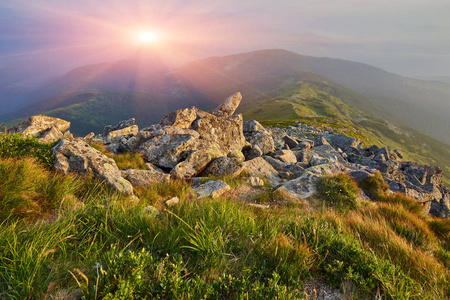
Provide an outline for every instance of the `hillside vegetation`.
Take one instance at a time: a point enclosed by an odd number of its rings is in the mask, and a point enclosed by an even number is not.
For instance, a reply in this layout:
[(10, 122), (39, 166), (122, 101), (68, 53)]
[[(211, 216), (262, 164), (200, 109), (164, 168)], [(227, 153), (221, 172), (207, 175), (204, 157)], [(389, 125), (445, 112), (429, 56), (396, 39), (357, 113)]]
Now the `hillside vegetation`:
[(325, 82), (306, 81), (298, 83), (296, 90), (265, 101), (261, 101), (257, 107), (246, 110), (243, 116), (247, 119), (257, 119), (267, 126), (288, 126), (294, 124), (294, 121), (309, 123), (317, 127), (324, 126), (336, 128), (343, 134), (361, 139), (368, 145), (386, 145), (394, 149), (401, 149), (404, 153), (406, 160), (416, 161), (426, 164), (439, 166), (444, 170), (446, 184), (450, 184), (450, 151), (447, 145), (416, 131), (399, 126), (366, 114), (355, 107), (344, 102), (345, 91), (337, 90)]
[[(23, 139), (20, 135), (0, 136), (1, 143), (10, 147), (0, 148), (0, 233), (0, 298), (5, 299), (61, 299), (67, 297), (93, 299), (153, 298), (164, 299), (305, 299), (329, 285), (341, 289), (332, 291), (353, 299), (371, 299), (375, 296), (390, 299), (444, 299), (449, 296), (450, 238), (450, 220), (435, 219), (421, 213), (421, 206), (405, 196), (388, 194), (386, 185), (379, 175), (375, 175), (362, 186), (378, 202), (368, 202), (360, 199), (358, 185), (345, 175), (326, 177), (319, 182), (319, 193), (311, 210), (289, 202), (265, 187), (259, 189), (254, 201), (271, 204), (268, 210), (250, 206), (233, 191), (215, 200), (196, 200), (189, 183), (175, 181), (135, 190), (140, 202), (124, 198), (93, 178), (76, 176), (65, 176), (52, 172), (41, 156), (51, 160), (51, 153), (44, 150), (51, 146), (42, 144), (43, 151), (27, 155), (17, 150), (7, 151), (36, 143), (33, 138)], [(182, 203), (166, 208), (163, 200), (177, 195)], [(223, 178), (235, 187), (245, 184), (243, 180)]]

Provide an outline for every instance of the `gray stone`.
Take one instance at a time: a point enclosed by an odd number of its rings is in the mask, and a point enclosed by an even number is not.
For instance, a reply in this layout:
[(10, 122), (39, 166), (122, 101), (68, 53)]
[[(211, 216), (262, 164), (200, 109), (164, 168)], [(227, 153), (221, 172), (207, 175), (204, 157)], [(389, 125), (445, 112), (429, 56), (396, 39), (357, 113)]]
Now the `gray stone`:
[(286, 192), (291, 195), (298, 198), (305, 199), (317, 193), (316, 185), (319, 179), (319, 177), (306, 172), (305, 174), (298, 178), (289, 181), (284, 184), (276, 190), (279, 191)]
[(370, 175), (372, 174), (364, 170), (353, 170), (355, 171), (350, 171), (349, 176), (350, 174), (351, 178), (357, 182), (365, 181)]
[(199, 134), (192, 130), (185, 130), (185, 134), (168, 134), (156, 136), (147, 141), (140, 146), (138, 151), (143, 154), (146, 160), (151, 163), (160, 167), (172, 169), (181, 161), (187, 158), (187, 157), (191, 152), (199, 147)]
[(275, 151), (274, 141), (271, 134), (267, 131), (264, 128), (260, 123), (254, 120), (244, 122), (244, 126), (243, 128), (245, 139), (253, 146), (257, 145), (261, 150), (263, 154), (267, 154)]
[(245, 159), (246, 160), (250, 160), (263, 155), (263, 151), (260, 149), (258, 145), (254, 145), (249, 149), (244, 151)]
[(295, 148), (298, 144), (298, 142), (296, 140), (289, 136), (285, 135), (286, 136), (282, 136), (284, 137), (282, 138), (284, 142), (288, 145), (290, 149)]
[(113, 126), (109, 125), (105, 126), (103, 136), (105, 136), (106, 137), (110, 132), (132, 126), (135, 124), (135, 119), (133, 118), (130, 119), (121, 121), (117, 124)]
[(241, 151), (245, 144), (245, 139), (243, 133), (243, 124), (242, 115), (236, 115), (226, 118), (218, 117), (208, 113), (202, 118), (198, 119), (192, 124), (191, 128), (197, 131), (204, 148), (205, 149), (210, 148), (210, 144), (218, 145), (223, 156), (227, 156), (228, 153), (236, 151), (236, 150)]
[(214, 160), (216, 154), (207, 150), (198, 150), (191, 153), (187, 158), (187, 159), (179, 163), (172, 169), (171, 174), (172, 178), (185, 180), (196, 176), (203, 171), (204, 168), (209, 164), (213, 158)]
[(322, 136), (328, 141), (329, 145), (330, 144), (334, 147), (344, 149), (348, 147), (353, 147), (357, 148), (361, 146), (361, 142), (359, 139), (339, 134), (333, 135), (335, 134), (326, 134)]
[(203, 184), (196, 188), (194, 188), (194, 190), (197, 194), (199, 199), (207, 197), (215, 198), (219, 197), (225, 192), (229, 190), (230, 190), (230, 186), (229, 186), (224, 182), (220, 180), (215, 180), (217, 181), (209, 181)]
[(262, 158), (270, 164), (273, 168), (279, 172), (284, 172), (289, 164), (278, 159), (268, 156), (263, 156)]
[(272, 186), (277, 186), (282, 182), (278, 176), (278, 172), (265, 160), (261, 157), (258, 157), (251, 160), (244, 162), (244, 171), (248, 172), (248, 175), (263, 178), (267, 178)]
[(137, 125), (133, 125), (131, 126), (115, 130), (109, 132), (105, 139), (107, 143), (111, 143), (115, 142), (120, 141), (124, 138), (129, 138), (138, 134), (139, 130)]
[(105, 155), (91, 147), (81, 138), (77, 139), (66, 139), (59, 142), (53, 149), (55, 156), (54, 170), (62, 172), (65, 174), (72, 172), (76, 172), (82, 174), (92, 175), (106, 181), (109, 186), (126, 195), (133, 195), (133, 188), (131, 184), (121, 176), (121, 173), (113, 159), (106, 157)]
[(274, 157), (286, 163), (296, 163), (297, 161), (296, 155), (295, 155), (293, 151), (289, 150), (277, 150), (275, 153)]
[(235, 178), (239, 176), (242, 172), (244, 168), (242, 161), (236, 158), (220, 157), (211, 162), (202, 173), (203, 176), (230, 176), (231, 178)]

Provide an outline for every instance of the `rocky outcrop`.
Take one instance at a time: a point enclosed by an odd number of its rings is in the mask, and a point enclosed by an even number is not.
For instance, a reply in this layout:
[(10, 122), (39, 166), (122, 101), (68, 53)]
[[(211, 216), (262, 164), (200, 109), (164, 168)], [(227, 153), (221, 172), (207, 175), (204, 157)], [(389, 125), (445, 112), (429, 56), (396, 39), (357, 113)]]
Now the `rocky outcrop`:
[(126, 180), (122, 177), (121, 173), (113, 159), (107, 157), (98, 151), (89, 146), (83, 139), (79, 138), (80, 139), (65, 139), (59, 142), (57, 146), (52, 150), (55, 155), (55, 160), (54, 169), (65, 174), (73, 172), (81, 174), (92, 175), (106, 182), (109, 186), (126, 195), (133, 195), (133, 188), (130, 182)]
[(30, 117), (24, 121), (9, 129), (8, 128), (8, 133), (21, 133), (25, 135), (29, 135), (37, 137), (39, 141), (45, 143), (49, 143), (54, 142), (65, 137), (70, 137), (70, 122), (60, 119), (46, 116), (42, 115), (37, 115)]

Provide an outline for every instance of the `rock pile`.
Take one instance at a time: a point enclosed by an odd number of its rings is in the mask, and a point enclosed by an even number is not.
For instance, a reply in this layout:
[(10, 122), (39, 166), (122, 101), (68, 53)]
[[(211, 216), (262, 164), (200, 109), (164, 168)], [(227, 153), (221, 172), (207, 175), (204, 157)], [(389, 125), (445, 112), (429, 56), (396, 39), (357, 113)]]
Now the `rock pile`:
[[(92, 148), (82, 139), (64, 139), (53, 149), (56, 156), (55, 169), (64, 172), (77, 172), (97, 176), (122, 193), (129, 195), (133, 194), (133, 186), (143, 186), (172, 179), (189, 180), (193, 182), (201, 182), (195, 177), (204, 176), (224, 176), (237, 177), (243, 172), (249, 176), (248, 181), (251, 185), (258, 186), (264, 185), (263, 179), (284, 195), (301, 201), (317, 193), (316, 184), (320, 177), (345, 172), (358, 181), (366, 180), (370, 174), (378, 171), (382, 173), (391, 191), (404, 193), (424, 204), (424, 209), (435, 216), (450, 217), (450, 191), (442, 183), (442, 169), (403, 161), (401, 151), (375, 146), (365, 147), (360, 140), (339, 134), (332, 128), (319, 129), (309, 125), (301, 124), (287, 128), (274, 128), (267, 130), (258, 122), (254, 120), (243, 122), (242, 115), (233, 115), (242, 98), (239, 92), (230, 97), (215, 110), (207, 112), (193, 107), (178, 110), (167, 115), (159, 123), (139, 130), (134, 119), (123, 121), (114, 126), (106, 126), (103, 135), (86, 137), (103, 143), (107, 149), (114, 153), (129, 152), (141, 152), (147, 163), (147, 170), (119, 170), (113, 160)], [(43, 140), (50, 140), (50, 136), (60, 138), (68, 136), (70, 122), (42, 116), (35, 116), (11, 129), (10, 132), (22, 132), (39, 136)], [(219, 180), (198, 186), (196, 191), (200, 197), (215, 197), (230, 188)]]
[(24, 121), (9, 129), (8, 128), (8, 133), (22, 133), (25, 135), (31, 135), (37, 137), (40, 142), (47, 143), (54, 142), (62, 138), (70, 137), (70, 122), (61, 119), (39, 115), (30, 117)]

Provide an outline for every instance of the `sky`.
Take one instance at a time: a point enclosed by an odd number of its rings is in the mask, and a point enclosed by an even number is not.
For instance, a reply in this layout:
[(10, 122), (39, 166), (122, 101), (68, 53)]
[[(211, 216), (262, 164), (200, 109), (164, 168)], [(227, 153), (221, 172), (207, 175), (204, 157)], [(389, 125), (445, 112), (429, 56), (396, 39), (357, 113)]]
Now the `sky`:
[(275, 1), (259, 0), (167, 0), (163, 1), (145, 0), (0, 0), (0, 67), (22, 63), (28, 67), (37, 61), (36, 68), (46, 67), (59, 72), (79, 65), (125, 58), (135, 51), (143, 51), (143, 45), (135, 39), (137, 32), (148, 31), (158, 34), (160, 39), (150, 46), (185, 61), (216, 55), (224, 55), (269, 48), (280, 48), (306, 55), (337, 58), (362, 62), (399, 74), (414, 78), (450, 78), (450, 2), (446, 0), (282, 0)]

